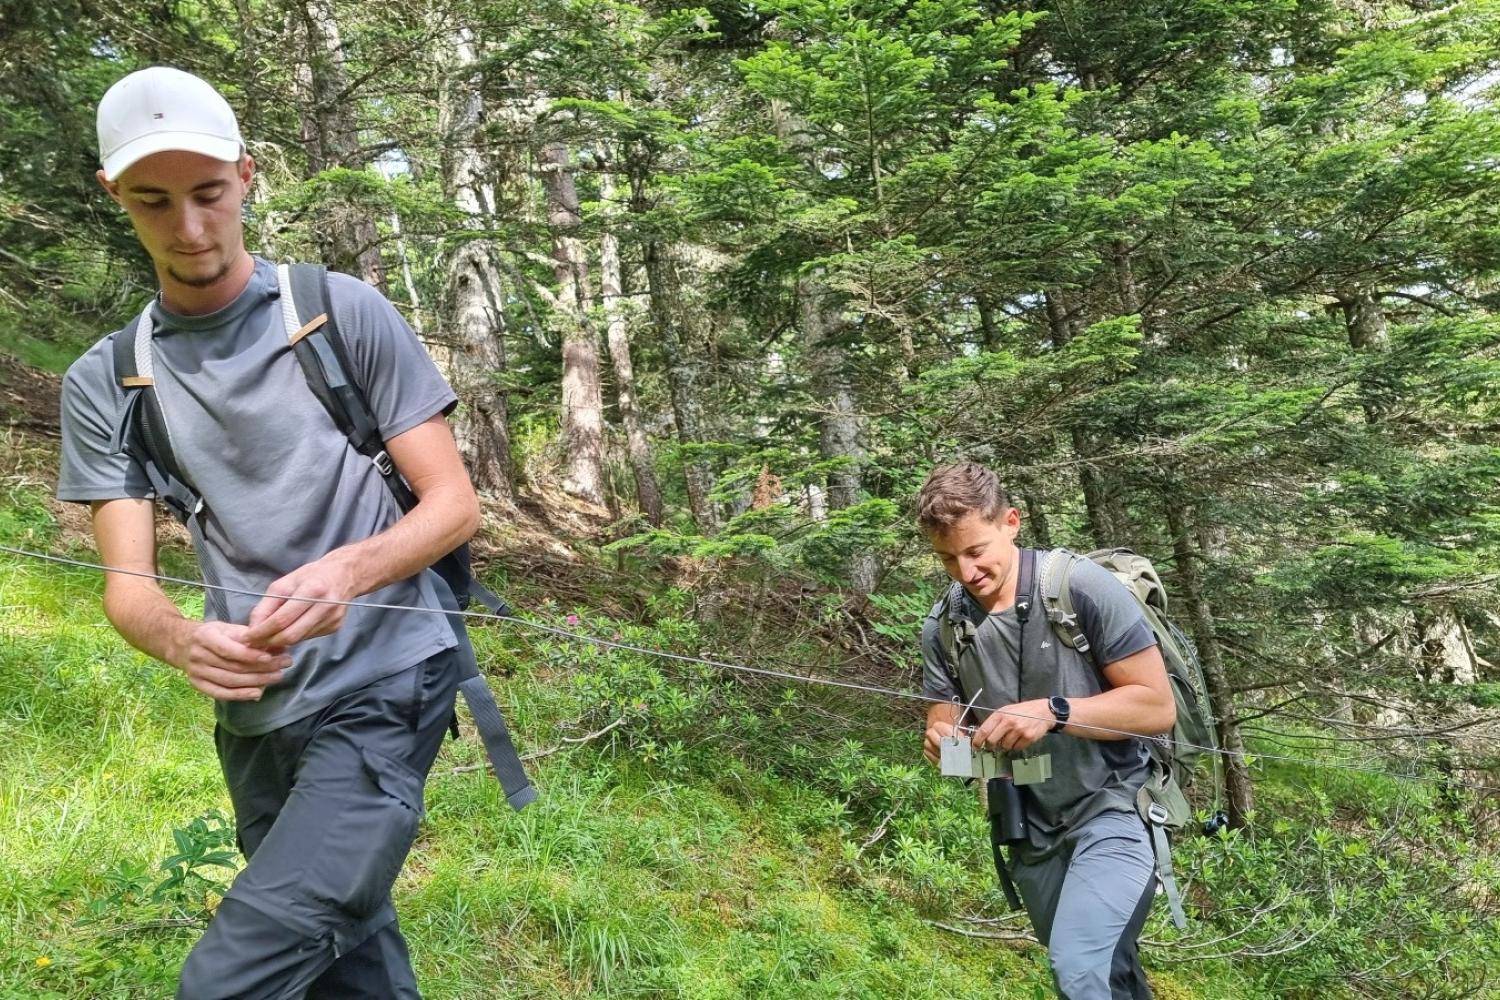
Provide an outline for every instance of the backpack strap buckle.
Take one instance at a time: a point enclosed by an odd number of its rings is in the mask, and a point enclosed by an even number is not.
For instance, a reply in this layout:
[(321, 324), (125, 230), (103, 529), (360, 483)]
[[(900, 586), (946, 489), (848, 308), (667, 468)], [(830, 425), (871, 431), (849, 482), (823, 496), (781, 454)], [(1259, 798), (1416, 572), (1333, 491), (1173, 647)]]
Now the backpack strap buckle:
[(389, 477), (394, 474), (395, 470), (394, 463), (386, 450), (382, 448), (370, 459), (375, 467), (383, 477)]

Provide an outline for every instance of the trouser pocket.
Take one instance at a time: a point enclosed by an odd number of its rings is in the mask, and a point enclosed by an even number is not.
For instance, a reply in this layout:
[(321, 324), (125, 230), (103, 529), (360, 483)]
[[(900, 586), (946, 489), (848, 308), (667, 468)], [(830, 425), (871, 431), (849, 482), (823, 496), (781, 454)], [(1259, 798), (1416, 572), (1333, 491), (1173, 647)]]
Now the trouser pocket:
[(316, 892), (348, 916), (358, 919), (368, 916), (385, 900), (415, 838), (422, 813), (423, 781), (403, 763), (368, 747), (360, 749), (363, 779), (368, 783), (357, 797), (352, 798), (342, 816), (332, 818), (322, 853), (309, 876)]

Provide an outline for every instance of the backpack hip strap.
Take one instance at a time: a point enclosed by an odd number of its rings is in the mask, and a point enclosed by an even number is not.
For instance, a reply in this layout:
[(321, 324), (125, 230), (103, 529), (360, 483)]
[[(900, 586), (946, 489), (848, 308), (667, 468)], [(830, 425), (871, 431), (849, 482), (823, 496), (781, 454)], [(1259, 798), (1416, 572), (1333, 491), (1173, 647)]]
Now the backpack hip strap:
[(442, 587), (438, 587), (439, 598), (449, 613), (450, 624), (458, 642), (458, 650), (462, 663), (462, 678), (458, 687), (470, 709), (477, 730), (491, 765), (512, 808), (519, 811), (536, 799), (538, 792), (531, 784), (512, 741), (502, 714), (484, 675), (479, 672), (475, 653), (462, 619), (455, 613), (459, 611), (456, 598)]
[(1158, 803), (1150, 802), (1146, 809), (1146, 823), (1150, 831), (1157, 877), (1166, 896), (1173, 923), (1179, 929), (1185, 929), (1187, 924), (1181, 895), (1176, 883), (1171, 856), (1170, 844), (1165, 825), (1168, 815), (1166, 809)]

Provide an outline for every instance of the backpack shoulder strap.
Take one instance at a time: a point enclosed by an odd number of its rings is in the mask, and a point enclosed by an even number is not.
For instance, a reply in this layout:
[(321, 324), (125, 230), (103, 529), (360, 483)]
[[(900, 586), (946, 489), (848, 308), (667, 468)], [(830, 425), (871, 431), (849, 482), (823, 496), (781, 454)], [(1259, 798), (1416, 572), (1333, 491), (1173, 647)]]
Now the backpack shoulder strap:
[(185, 522), (202, 510), (203, 499), (188, 482), (177, 461), (169, 429), (156, 392), (151, 339), (153, 330), (152, 307), (150, 303), (116, 335), (112, 347), (115, 377), (127, 399), (112, 441), (114, 449), (134, 457), (145, 471), (156, 497), (180, 521)]
[(961, 656), (973, 641), (976, 631), (974, 624), (965, 613), (965, 601), (962, 586), (956, 582), (951, 584), (932, 612), (938, 620), (940, 648), (943, 656), (943, 668), (949, 680), (963, 699), (967, 700), (958, 668)]
[[(277, 269), (282, 301), (282, 316), (287, 338), (313, 392), (353, 448), (373, 462), (402, 511), (409, 511), (418, 500), (391, 460), (364, 391), (352, 374), (356, 371), (336, 323), (326, 267), (314, 264), (281, 264)], [(488, 756), (512, 808), (519, 811), (536, 798), (484, 675), (480, 672), (465, 628), (459, 618), (451, 622), (462, 653), (462, 671), (459, 690), (463, 693)], [(449, 595), (439, 594), (450, 614), (462, 611), (472, 597), (500, 616), (511, 616), (510, 606), (472, 577), (467, 543), (439, 560), (432, 568), (448, 583)]]
[(1062, 643), (1082, 654), (1087, 655), (1091, 652), (1092, 644), (1082, 628), (1073, 605), (1071, 590), (1071, 573), (1076, 556), (1070, 550), (1059, 548), (1048, 554), (1047, 562), (1043, 575), (1042, 597), (1045, 614)]
[(363, 390), (351, 373), (355, 370), (337, 326), (328, 287), (328, 271), (317, 264), (281, 264), (277, 268), (282, 304), (282, 318), (288, 341), (305, 374), (309, 387), (355, 450), (372, 461), (404, 511), (415, 505), (416, 498), (394, 468)]

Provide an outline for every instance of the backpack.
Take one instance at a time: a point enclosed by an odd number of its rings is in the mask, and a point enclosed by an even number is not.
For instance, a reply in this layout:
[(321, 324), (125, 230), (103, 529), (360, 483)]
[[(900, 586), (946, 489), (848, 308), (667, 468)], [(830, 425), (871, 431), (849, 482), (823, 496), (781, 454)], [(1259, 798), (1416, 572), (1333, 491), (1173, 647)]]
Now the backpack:
[[(349, 373), (356, 372), (334, 318), (326, 268), (310, 264), (282, 264), (277, 267), (282, 324), (311, 391), (355, 450), (372, 461), (403, 514), (416, 506), (417, 498), (395, 467), (363, 390)], [(151, 304), (115, 336), (113, 348), (114, 373), (127, 398), (114, 441), (115, 447), (135, 459), (144, 470), (158, 500), (185, 526), (203, 511), (203, 500), (182, 471), (176, 459), (168, 425), (154, 387)], [(465, 678), (460, 684), (493, 765), (512, 806), (518, 811), (535, 798), (494, 699), (477, 667), (462, 623), (454, 623), (454, 631), (467, 660)], [(449, 611), (462, 611), (475, 599), (499, 617), (514, 614), (507, 604), (473, 577), (467, 542), (434, 563), (432, 569), (444, 580), (456, 604)]]
[[(1171, 864), (1169, 833), (1177, 834), (1191, 822), (1194, 813), (1184, 791), (1194, 783), (1197, 763), (1206, 752), (1213, 762), (1213, 814), (1202, 826), (1204, 833), (1213, 833), (1227, 822), (1219, 806), (1222, 799), (1221, 763), (1218, 752), (1216, 724), (1196, 648), (1186, 634), (1166, 616), (1168, 600), (1164, 586), (1150, 561), (1127, 548), (1092, 551), (1085, 557), (1112, 573), (1135, 598), (1159, 645), (1174, 697), (1177, 717), (1171, 733), (1144, 740), (1150, 754), (1150, 771), (1137, 799), (1137, 810), (1151, 831), (1158, 873), (1175, 923), (1181, 928), (1186, 923)], [(1059, 548), (1047, 558), (1040, 589), (1042, 608), (1060, 642), (1091, 659), (1092, 645), (1080, 626), (1069, 586), (1072, 568), (1078, 555)], [(962, 648), (973, 639), (974, 623), (948, 612), (959, 598), (960, 584), (951, 586), (939, 615), (939, 638), (949, 679), (961, 691), (956, 668)]]
[[(1152, 630), (1162, 654), (1176, 706), (1176, 720), (1170, 733), (1146, 740), (1153, 759), (1153, 778), (1142, 791), (1141, 814), (1145, 815), (1153, 802), (1169, 813), (1162, 825), (1179, 832), (1191, 821), (1193, 813), (1184, 791), (1194, 784), (1197, 766), (1204, 753), (1211, 755), (1215, 815), (1205, 824), (1205, 832), (1212, 832), (1224, 823), (1218, 808), (1222, 798), (1221, 760), (1218, 752), (1217, 727), (1196, 647), (1182, 629), (1167, 617), (1168, 595), (1151, 561), (1127, 548), (1113, 548), (1091, 552), (1085, 557), (1108, 571), (1122, 583), (1135, 599)], [(1088, 641), (1078, 628), (1068, 585), (1073, 559), (1066, 559), (1053, 580), (1044, 580), (1042, 600), (1061, 642), (1083, 654), (1091, 652)]]

